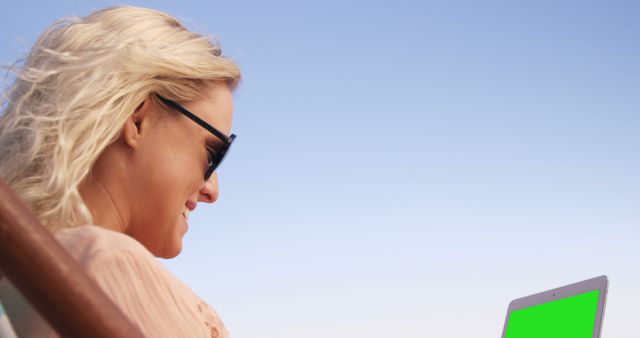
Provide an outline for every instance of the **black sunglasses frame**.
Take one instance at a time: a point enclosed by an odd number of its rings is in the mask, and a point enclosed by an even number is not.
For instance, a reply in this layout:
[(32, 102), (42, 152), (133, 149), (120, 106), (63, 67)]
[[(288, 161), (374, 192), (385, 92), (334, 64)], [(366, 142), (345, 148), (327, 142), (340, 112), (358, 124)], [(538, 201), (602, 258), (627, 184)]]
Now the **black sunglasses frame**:
[(204, 178), (206, 182), (224, 159), (231, 145), (236, 137), (235, 133), (228, 136), (223, 133), (197, 116), (181, 105), (174, 101), (165, 98), (156, 94), (156, 95), (161, 102), (179, 112), (187, 117), (211, 133), (223, 142), (223, 147), (218, 152), (215, 157), (211, 157), (211, 162), (205, 173)]

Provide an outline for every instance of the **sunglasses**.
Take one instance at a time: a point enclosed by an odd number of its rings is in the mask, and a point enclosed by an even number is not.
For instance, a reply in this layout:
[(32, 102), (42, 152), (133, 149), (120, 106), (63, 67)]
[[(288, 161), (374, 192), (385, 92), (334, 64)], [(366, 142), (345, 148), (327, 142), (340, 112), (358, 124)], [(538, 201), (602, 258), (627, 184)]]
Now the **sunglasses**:
[(207, 146), (208, 158), (208, 166), (204, 178), (206, 182), (210, 178), (212, 174), (221, 163), (225, 157), (231, 145), (236, 137), (236, 135), (232, 133), (229, 137), (209, 124), (176, 102), (165, 98), (159, 95), (156, 95), (164, 104), (184, 115), (208, 131), (222, 141), (222, 144), (216, 149)]

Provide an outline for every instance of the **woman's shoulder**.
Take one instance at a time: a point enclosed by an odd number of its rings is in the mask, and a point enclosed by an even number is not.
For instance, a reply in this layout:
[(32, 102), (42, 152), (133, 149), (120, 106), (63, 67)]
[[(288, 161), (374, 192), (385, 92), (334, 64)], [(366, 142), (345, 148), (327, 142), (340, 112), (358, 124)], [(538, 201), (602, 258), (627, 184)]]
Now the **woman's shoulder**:
[(148, 283), (171, 284), (180, 284), (174, 276), (160, 264), (156, 258), (140, 243), (135, 239), (125, 234), (94, 225), (84, 225), (76, 227), (63, 229), (56, 232), (55, 237), (88, 274), (99, 282), (105, 281), (103, 287), (115, 284), (110, 279), (118, 275), (129, 274), (129, 279), (137, 279), (144, 280)]
[(157, 337), (181, 336), (200, 337), (227, 337), (227, 332), (217, 314), (185, 285), (168, 270), (139, 242), (127, 235), (97, 226), (87, 225), (58, 231), (55, 236), (61, 243), (120, 308), (135, 322), (140, 325), (146, 335)]
[(153, 255), (140, 243), (133, 238), (125, 234), (94, 225), (85, 225), (76, 227), (63, 229), (55, 233), (56, 238), (67, 250), (67, 251), (83, 265), (87, 262), (101, 255), (107, 255), (115, 252), (126, 253), (136, 256), (142, 259), (154, 259)]

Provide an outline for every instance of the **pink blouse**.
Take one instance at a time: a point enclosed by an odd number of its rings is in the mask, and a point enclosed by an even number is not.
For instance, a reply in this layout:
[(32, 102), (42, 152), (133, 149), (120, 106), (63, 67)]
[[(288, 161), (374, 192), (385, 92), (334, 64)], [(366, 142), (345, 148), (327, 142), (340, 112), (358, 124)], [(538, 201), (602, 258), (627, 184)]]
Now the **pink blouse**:
[[(227, 338), (228, 333), (216, 312), (166, 269), (158, 261), (146, 248), (134, 239), (124, 234), (95, 226), (89, 225), (61, 230), (55, 236), (122, 311), (134, 324), (138, 325), (147, 337), (210, 337)], [(24, 299), (5, 277), (0, 282), (0, 299), (13, 326), (19, 337), (57, 337), (54, 331)]]

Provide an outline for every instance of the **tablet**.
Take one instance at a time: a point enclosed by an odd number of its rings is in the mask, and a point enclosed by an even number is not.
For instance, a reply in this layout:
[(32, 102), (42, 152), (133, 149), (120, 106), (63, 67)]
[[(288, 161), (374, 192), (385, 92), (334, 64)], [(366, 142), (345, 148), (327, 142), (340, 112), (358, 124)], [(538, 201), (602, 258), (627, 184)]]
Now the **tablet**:
[(600, 338), (602, 323), (604, 312), (608, 281), (606, 275), (594, 278), (514, 300), (509, 305), (507, 315), (503, 329), (502, 338)]

